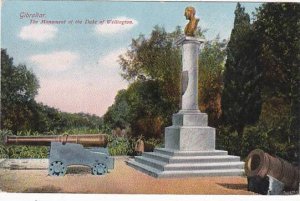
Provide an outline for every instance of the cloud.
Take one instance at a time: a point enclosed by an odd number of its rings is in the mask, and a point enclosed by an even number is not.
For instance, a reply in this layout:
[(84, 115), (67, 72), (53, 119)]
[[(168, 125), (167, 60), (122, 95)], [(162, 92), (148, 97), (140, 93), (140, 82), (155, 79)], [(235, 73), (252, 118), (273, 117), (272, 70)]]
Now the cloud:
[(70, 112), (75, 113), (82, 112), (99, 115), (100, 116), (104, 114), (109, 106), (113, 104), (115, 96), (119, 90), (127, 87), (127, 83), (124, 81), (122, 81), (120, 77), (116, 75), (110, 76), (103, 72), (102, 74), (97, 72), (97, 76), (91, 77), (90, 76), (78, 75), (75, 76), (71, 74), (63, 79), (58, 79), (54, 77), (42, 78), (40, 80), (40, 87), (38, 95), (35, 99), (39, 102), (42, 102), (48, 105), (59, 109), (66, 112)]
[(40, 69), (41, 68), (45, 70), (56, 71), (63, 71), (68, 69), (72, 67), (73, 64), (79, 59), (79, 55), (75, 53), (67, 51), (61, 51), (57, 52), (53, 52), (48, 54), (42, 54), (34, 55), (30, 57), (30, 61), (37, 65)]
[(96, 33), (102, 35), (107, 35), (125, 32), (131, 29), (138, 24), (138, 21), (134, 19), (126, 17), (118, 17), (116, 18), (111, 20), (107, 20), (103, 21), (103, 23), (96, 25), (95, 28)]
[(49, 39), (51, 39), (55, 37), (58, 31), (58, 30), (55, 26), (51, 25), (35, 24), (30, 24), (32, 25), (23, 26), (20, 31), (19, 36), (21, 39), (26, 40), (40, 42), (44, 42)]
[(106, 55), (100, 57), (98, 61), (99, 62), (97, 62), (100, 67), (104, 66), (107, 67), (115, 67), (119, 66), (118, 61), (120, 55), (126, 53), (127, 49), (125, 48), (122, 48), (115, 50), (106, 54)]
[(127, 88), (128, 84), (120, 75), (121, 70), (117, 61), (119, 55), (126, 52), (126, 48), (118, 48), (99, 57), (98, 62), (87, 63), (76, 65), (76, 68), (72, 68), (72, 71), (62, 72), (64, 73), (49, 73), (39, 76), (40, 86), (36, 100), (45, 104), (59, 109), (66, 112), (71, 112), (73, 113), (82, 112), (99, 115), (100, 116), (106, 113), (108, 107), (114, 103), (114, 98), (119, 90)]

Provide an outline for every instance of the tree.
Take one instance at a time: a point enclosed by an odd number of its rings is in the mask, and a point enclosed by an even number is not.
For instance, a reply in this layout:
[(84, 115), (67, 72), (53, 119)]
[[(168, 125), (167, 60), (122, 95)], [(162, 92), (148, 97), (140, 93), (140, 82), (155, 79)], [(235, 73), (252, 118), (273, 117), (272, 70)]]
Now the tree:
[(258, 63), (258, 56), (257, 39), (250, 22), (250, 18), (243, 7), (238, 2), (235, 12), (234, 28), (233, 28), (227, 48), (227, 57), (224, 74), (224, 89), (222, 95), (222, 119), (226, 125), (230, 125), (232, 129), (237, 131), (240, 138), (242, 136), (244, 127), (249, 124), (254, 124), (258, 119), (260, 114), (261, 108), (260, 84), (262, 72), (262, 68)]
[(279, 150), (279, 147), (284, 147), (285, 152), (290, 154), (289, 158), (295, 158), (295, 155), (299, 154), (300, 145), (299, 141), (300, 129), (300, 79), (299, 67), (300, 61), (300, 6), (298, 3), (266, 3), (259, 8), (256, 14), (256, 20), (254, 23), (255, 33), (259, 38), (260, 54), (259, 61), (263, 67), (263, 82), (262, 89), (263, 107), (262, 114), (260, 118), (260, 123), (264, 125), (268, 130), (276, 130), (279, 132), (269, 132), (273, 139), (279, 139), (273, 144), (278, 144), (273, 150)]
[(172, 113), (176, 111), (178, 108), (180, 96), (180, 89), (179, 91), (181, 65), (180, 56), (180, 50), (173, 46), (173, 41), (181, 34), (180, 27), (177, 27), (173, 33), (167, 33), (162, 27), (155, 26), (149, 39), (146, 39), (142, 34), (136, 39), (132, 39), (131, 49), (124, 55), (120, 56), (120, 64), (123, 72), (122, 76), (130, 82), (135, 81), (140, 81), (151, 80), (157, 82), (162, 90), (162, 98), (165, 102), (165, 109)]
[[(130, 123), (131, 126), (136, 135), (142, 134), (147, 135), (160, 136), (162, 127), (170, 124), (171, 120), (170, 116), (179, 109), (180, 95), (180, 73), (181, 69), (180, 50), (173, 46), (173, 40), (181, 34), (180, 27), (177, 27), (175, 31), (171, 33), (167, 33), (163, 28), (156, 26), (152, 32), (150, 37), (146, 38), (142, 35), (132, 41), (130, 50), (125, 54), (120, 56), (119, 62), (123, 72), (122, 76), (131, 83), (127, 93), (128, 93), (128, 103), (132, 115)], [(143, 128), (142, 124), (148, 125), (154, 122), (159, 125), (160, 129), (155, 129), (154, 133), (150, 134), (150, 128)]]
[(34, 101), (34, 97), (36, 96), (39, 85), (36, 76), (23, 65), (14, 66), (13, 62), (13, 58), (9, 57), (5, 49), (1, 49), (1, 121), (1, 128), (10, 129), (15, 132), (19, 130), (26, 129), (30, 129), (30, 122), (29, 120), (32, 115), (30, 110), (30, 106)]
[(117, 128), (121, 128), (123, 129), (129, 127), (130, 121), (129, 122), (130, 116), (130, 110), (127, 95), (128, 94), (126, 90), (120, 90), (116, 96), (115, 99), (114, 104), (108, 108), (108, 109), (104, 116), (104, 124), (105, 124), (112, 129)]
[(218, 121), (221, 114), (221, 95), (223, 87), (223, 78), (222, 80), (223, 75), (224, 65), (226, 53), (225, 48), (227, 44), (225, 40), (220, 42), (218, 37), (214, 40), (208, 42), (203, 49), (200, 54), (199, 63), (199, 102), (200, 110), (208, 114), (209, 122), (208, 120), (209, 125), (215, 127), (218, 125)]
[(34, 99), (37, 94), (39, 86), (38, 81), (34, 73), (27, 69), (26, 65), (21, 65), (15, 66), (13, 63), (13, 58), (9, 57), (5, 49), (1, 49), (1, 129), (12, 130), (15, 135), (19, 131), (29, 131), (48, 132), (52, 131), (58, 134), (64, 132), (69, 129), (81, 129), (86, 128), (99, 130), (102, 123), (102, 118), (92, 115), (81, 113), (77, 114), (73, 114), (62, 112), (57, 109), (36, 102)]

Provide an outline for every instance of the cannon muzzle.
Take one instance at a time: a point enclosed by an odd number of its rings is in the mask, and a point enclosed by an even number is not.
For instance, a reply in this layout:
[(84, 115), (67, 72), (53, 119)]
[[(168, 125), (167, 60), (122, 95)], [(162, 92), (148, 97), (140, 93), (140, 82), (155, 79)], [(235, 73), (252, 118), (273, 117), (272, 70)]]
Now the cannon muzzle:
[(67, 143), (71, 143), (80, 144), (86, 147), (106, 147), (108, 143), (108, 136), (104, 134), (86, 134), (84, 135), (75, 135), (45, 136), (5, 136), (4, 139), (4, 143), (10, 145), (22, 145), (43, 146), (50, 146), (52, 141), (53, 142), (60, 142), (64, 144)]
[(251, 151), (247, 158), (246, 157), (245, 168), (245, 172), (248, 177), (252, 177), (257, 176), (263, 178), (269, 175), (275, 178), (283, 183), (285, 187), (295, 189), (297, 189), (299, 181), (299, 168), (294, 166), (286, 161), (280, 158), (275, 158), (270, 155), (259, 149), (254, 149), (256, 150)]

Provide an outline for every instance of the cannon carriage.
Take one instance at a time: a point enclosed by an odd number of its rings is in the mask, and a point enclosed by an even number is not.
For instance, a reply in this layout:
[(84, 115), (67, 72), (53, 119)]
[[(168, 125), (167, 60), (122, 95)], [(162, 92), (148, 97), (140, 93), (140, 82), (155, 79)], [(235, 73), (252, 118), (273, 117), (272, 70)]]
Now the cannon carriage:
[(109, 155), (107, 147), (108, 141), (108, 136), (101, 134), (90, 134), (88, 135), (76, 135), (46, 136), (5, 136), (4, 143), (8, 145), (19, 145), (42, 146), (50, 146), (49, 162), (48, 169), (48, 174), (52, 176), (65, 176), (68, 167), (74, 165), (78, 165), (87, 166), (91, 168), (91, 173), (94, 175), (102, 175), (107, 173), (109, 169), (114, 169), (114, 159)]

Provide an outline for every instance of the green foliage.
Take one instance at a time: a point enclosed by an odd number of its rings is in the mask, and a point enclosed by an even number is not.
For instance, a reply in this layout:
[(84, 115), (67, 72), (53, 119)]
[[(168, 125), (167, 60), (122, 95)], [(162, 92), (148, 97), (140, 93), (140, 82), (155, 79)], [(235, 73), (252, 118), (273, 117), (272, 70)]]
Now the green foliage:
[(226, 40), (220, 42), (218, 36), (216, 39), (207, 43), (203, 49), (200, 54), (199, 63), (199, 100), (200, 110), (203, 112), (208, 113), (209, 121), (209, 126), (216, 126), (220, 116), (221, 112), (221, 95), (223, 87), (223, 83), (222, 76), (223, 76), (224, 64), (226, 53), (225, 49), (226, 45)]
[(133, 155), (134, 151), (134, 142), (132, 138), (118, 137), (110, 137), (109, 141), (109, 145), (108, 146), (110, 155), (114, 156), (119, 155)]
[(153, 30), (149, 39), (145, 38), (145, 36), (141, 35), (136, 39), (132, 39), (131, 48), (125, 55), (120, 56), (120, 62), (123, 72), (122, 76), (127, 80), (131, 81), (148, 79), (152, 80), (156, 80), (160, 81), (165, 82), (166, 79), (175, 82), (170, 78), (174, 77), (173, 72), (179, 72), (180, 68), (180, 59), (178, 58), (179, 52), (172, 44), (174, 39), (180, 34), (179, 29), (169, 35), (162, 27), (155, 26)]
[(104, 125), (109, 125), (113, 129), (118, 127), (130, 129), (134, 136), (138, 136), (142, 134), (148, 138), (152, 136), (160, 137), (162, 132), (161, 130), (163, 122), (162, 117), (163, 113), (163, 109), (162, 104), (165, 104), (161, 98), (161, 91), (156, 81), (137, 81), (131, 84), (128, 89), (118, 93), (121, 95), (116, 97), (114, 105), (109, 108), (107, 113), (104, 116)]
[(130, 109), (127, 97), (127, 93), (128, 94), (126, 90), (120, 90), (117, 95), (116, 95), (114, 104), (108, 108), (107, 112), (105, 113), (104, 118), (105, 125), (109, 127), (110, 128), (121, 128), (123, 129), (128, 127), (129, 125), (130, 113)]
[(291, 98), (299, 94), (294, 92), (299, 89), (299, 68), (300, 58), (299, 54), (300, 50), (300, 5), (297, 3), (268, 3), (262, 5), (259, 9), (256, 15), (256, 20), (254, 24), (256, 33), (260, 37), (261, 55), (260, 61), (264, 67), (264, 82), (263, 82), (265, 89), (264, 94), (270, 96), (288, 97)]
[[(156, 85), (159, 90), (159, 94), (155, 93), (152, 99), (159, 98), (160, 100), (156, 101), (163, 109), (166, 114), (172, 113), (178, 109), (180, 94), (180, 74), (181, 68), (180, 53), (180, 49), (173, 46), (173, 42), (181, 33), (179, 26), (173, 33), (167, 33), (163, 28), (156, 26), (152, 32), (150, 37), (146, 38), (142, 35), (137, 38), (132, 40), (131, 49), (124, 55), (120, 56), (120, 63), (123, 73), (124, 78), (131, 82), (138, 81), (141, 85), (145, 81), (147, 86), (147, 81), (151, 85)], [(145, 91), (144, 93), (149, 93), (149, 91)]]
[[(0, 130), (0, 158), (46, 158), (48, 157), (49, 147), (45, 146), (35, 146), (37, 147), (32, 146), (14, 145), (5, 145), (3, 144), (3, 140), (5, 135), (12, 135), (12, 132), (7, 130)], [(15, 135), (20, 136), (36, 136), (40, 135), (36, 132), (26, 131), (28, 132), (19, 132)]]
[[(276, 104), (276, 108), (290, 107), (290, 109), (282, 114), (282, 116), (288, 116), (290, 120), (290, 124), (285, 131), (285, 133), (290, 133), (290, 139), (293, 143), (293, 147), (298, 147), (295, 151), (295, 155), (300, 149), (299, 137), (300, 133), (300, 75), (299, 71), (300, 55), (300, 5), (297, 3), (266, 3), (258, 11), (256, 15), (257, 20), (254, 22), (256, 34), (260, 37), (260, 63), (264, 66), (263, 77), (263, 91), (262, 95), (265, 102), (270, 104), (269, 108), (271, 108), (272, 104), (269, 100), (279, 99), (283, 100), (282, 104)], [(269, 124), (267, 125), (274, 126)]]
[(295, 118), (292, 114), (291, 109), (292, 111), (292, 107), (290, 104), (286, 104), (287, 100), (283, 98), (279, 98), (275, 96), (270, 98), (264, 102), (261, 115), (258, 124), (262, 132), (267, 132), (270, 138), (269, 143), (269, 148), (271, 151), (279, 156), (292, 161), (296, 161), (299, 153), (299, 133), (295, 133), (293, 129), (293, 122)]
[(144, 142), (147, 147), (147, 145), (149, 146), (157, 148), (162, 147), (163, 147), (163, 143), (161, 139), (151, 138), (146, 140), (144, 141), (146, 142)]
[(168, 118), (164, 112), (168, 112), (164, 109), (167, 107), (166, 103), (163, 98), (162, 91), (157, 82), (151, 80), (147, 81), (139, 81), (134, 83), (129, 87), (128, 92), (128, 101), (130, 105), (131, 120), (130, 118), (132, 133), (136, 136), (142, 135), (148, 138), (154, 137), (158, 138), (162, 137), (163, 128)]
[(37, 90), (39, 86), (38, 80), (34, 74), (30, 71), (29, 71), (25, 65), (21, 65), (15, 66), (13, 63), (13, 58), (9, 57), (5, 49), (1, 49), (1, 93), (2, 93), (1, 97), (1, 101), (4, 101), (5, 104), (12, 103), (26, 103), (29, 101), (34, 99), (35, 95), (37, 95)]
[(13, 63), (13, 58), (9, 57), (5, 49), (1, 49), (1, 120), (1, 128), (4, 128), (15, 131), (22, 130), (30, 129), (30, 124), (28, 120), (32, 115), (30, 108), (36, 94), (39, 86), (38, 81), (35, 75), (30, 71), (29, 71), (25, 65), (21, 65), (15, 66)]
[(257, 149), (261, 149), (267, 152), (267, 153), (271, 153), (273, 154), (272, 150), (270, 150), (270, 136), (267, 131), (263, 130), (260, 126), (256, 125), (257, 126), (249, 126), (245, 127), (242, 140), (243, 147), (242, 148), (238, 153), (239, 153), (241, 157), (245, 158), (252, 150)]
[(69, 130), (98, 130), (100, 129), (103, 122), (101, 118), (97, 116), (83, 113), (76, 113), (72, 114), (72, 113), (61, 112), (57, 109), (44, 105), (40, 103), (35, 103), (32, 109), (33, 117), (31, 123), (31, 130), (39, 132), (47, 132), (51, 131), (57, 134), (65, 132)]
[(240, 155), (240, 147), (236, 145), (240, 143), (240, 141), (241, 141), (239, 136), (238, 133), (229, 126), (219, 126), (219, 127), (216, 131), (216, 149), (220, 150), (224, 150), (228, 151), (229, 154), (238, 155)]
[(69, 130), (78, 129), (85, 129), (100, 130), (102, 123), (102, 118), (95, 115), (85, 114), (83, 113), (73, 114), (62, 112), (54, 108), (36, 102), (34, 98), (37, 93), (38, 86), (38, 81), (35, 75), (30, 71), (29, 71), (25, 65), (21, 65), (15, 66), (13, 63), (13, 58), (9, 57), (5, 49), (1, 49), (1, 124), (1, 129), (11, 130), (15, 133), (29, 130), (39, 132), (39, 133), (50, 132), (57, 134), (65, 132)]
[[(135, 145), (138, 139), (139, 138), (131, 137), (114, 137), (110, 136), (109, 141), (108, 147), (109, 149), (109, 153), (113, 156), (124, 155), (128, 155), (133, 156), (135, 153), (134, 148), (135, 150)], [(143, 139), (144, 141), (145, 147), (161, 147), (162, 145), (162, 141), (159, 139), (154, 138), (150, 138), (148, 139)]]
[(117, 127), (122, 128), (131, 128), (133, 136), (143, 135), (147, 138), (153, 137), (158, 138), (162, 137), (163, 128), (170, 123), (172, 114), (178, 110), (180, 94), (179, 82), (180, 76), (180, 51), (173, 46), (173, 40), (181, 34), (179, 26), (173, 33), (167, 33), (163, 28), (156, 26), (152, 32), (150, 37), (146, 38), (142, 34), (136, 39), (132, 39), (131, 48), (126, 54), (120, 56), (120, 64), (123, 72), (122, 76), (131, 83), (128, 89), (120, 91), (116, 97), (115, 102), (104, 116), (104, 125), (113, 129)]
[(227, 49), (228, 49), (224, 75), (224, 88), (222, 99), (223, 124), (228, 125), (218, 128), (217, 146), (229, 150), (234, 154), (240, 155), (244, 158), (252, 149), (259, 148), (290, 161), (298, 161), (300, 147), (299, 142), (299, 103), (300, 99), (299, 95), (300, 85), (299, 73), (300, 53), (300, 43), (299, 39), (300, 33), (300, 5), (295, 3), (265, 3), (257, 11), (253, 24), (249, 24), (249, 16), (244, 13), (244, 9), (238, 4), (235, 14), (236, 14), (235, 23)]
[(241, 156), (245, 157), (251, 151), (257, 148), (265, 150), (267, 152), (292, 162), (297, 162), (297, 157), (298, 151), (296, 146), (294, 142), (290, 140), (291, 133), (290, 133), (290, 124), (291, 120), (286, 117), (282, 117), (280, 123), (273, 127), (266, 125), (265, 122), (260, 122), (254, 126), (249, 126), (245, 128), (243, 138), (243, 147), (241, 151)]
[(224, 124), (232, 126), (238, 133), (241, 138), (245, 126), (249, 124), (253, 124), (258, 120), (261, 109), (261, 97), (260, 92), (261, 68), (258, 63), (258, 58), (257, 41), (252, 27), (251, 27), (249, 15), (245, 12), (243, 6), (242, 8), (238, 2), (235, 12), (235, 16), (234, 27), (231, 34), (230, 40), (227, 47), (227, 57), (224, 74), (224, 89), (222, 95), (222, 119)]
[(4, 136), (9, 135), (11, 135), (11, 131), (5, 130), (0, 130), (0, 158), (7, 158), (8, 156), (7, 151), (8, 153), (6, 146), (4, 144)]
[[(217, 149), (222, 149), (227, 150), (231, 154), (238, 155), (244, 158), (254, 149), (260, 149), (289, 161), (293, 162), (297, 162), (297, 148), (293, 141), (285, 139), (289, 137), (289, 119), (282, 119), (281, 123), (273, 127), (270, 127), (262, 122), (260, 122), (253, 126), (246, 126), (244, 129), (242, 138), (239, 137), (236, 131), (233, 130), (228, 127), (220, 127), (217, 131)], [(237, 144), (244, 144), (240, 149)]]

